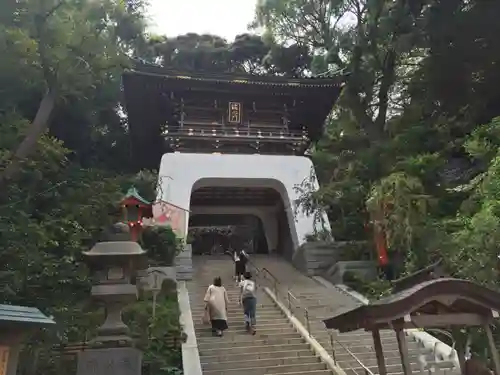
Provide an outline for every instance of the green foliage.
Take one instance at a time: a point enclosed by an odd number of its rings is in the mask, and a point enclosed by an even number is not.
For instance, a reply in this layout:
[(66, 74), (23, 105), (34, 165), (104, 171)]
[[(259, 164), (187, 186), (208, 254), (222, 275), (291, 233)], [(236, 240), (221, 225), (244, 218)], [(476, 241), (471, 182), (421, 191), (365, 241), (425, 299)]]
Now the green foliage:
[(418, 178), (408, 176), (404, 173), (398, 172), (390, 175), (382, 179), (372, 187), (370, 194), (367, 201), (367, 207), (372, 217), (373, 224), (386, 235), (388, 249), (393, 252), (399, 252), (404, 254), (411, 253), (414, 245), (413, 241), (415, 236), (414, 230), (423, 225), (428, 212), (428, 208), (430, 197), (425, 194), (424, 187)]
[(128, 309), (124, 314), (124, 319), (131, 328), (133, 336), (139, 338), (138, 346), (143, 352), (143, 375), (181, 375), (181, 354), (180, 345), (184, 341), (182, 329), (179, 322), (179, 312), (176, 293), (170, 295), (158, 297), (155, 314), (155, 318), (152, 317), (152, 296), (146, 296)]
[(169, 227), (150, 226), (144, 229), (141, 240), (142, 246), (147, 252), (149, 259), (158, 265), (167, 266), (172, 266), (176, 255), (182, 250), (183, 240), (177, 237), (176, 233)]
[(390, 294), (391, 286), (390, 282), (386, 280), (380, 278), (376, 280), (372, 281), (365, 281), (358, 273), (350, 271), (346, 271), (343, 276), (343, 280), (345, 284), (356, 291), (369, 299), (375, 300)]
[[(342, 95), (326, 126), (325, 136), (311, 150), (320, 189), (316, 192), (311, 179), (299, 187), (298, 208), (323, 220), (322, 209), (327, 211), (335, 239), (352, 241), (373, 240), (365, 228), (370, 218), (388, 234), (390, 255), (403, 254), (402, 274), (410, 272), (441, 256), (452, 274), (498, 288), (496, 234), (500, 232), (500, 178), (499, 95), (500, 33), (498, 18), (500, 2), (472, 0), (440, 1), (371, 0), (262, 0), (258, 5), (255, 26), (264, 26), (263, 37), (243, 33), (230, 43), (217, 36), (190, 34), (176, 38), (146, 37), (142, 2), (92, 1), (88, 0), (28, 1), (4, 1), (0, 6), (0, 113), (0, 173), (26, 135), (33, 134), (32, 120), (48, 88), (57, 95), (47, 134), (41, 129), (34, 152), (22, 160), (19, 172), (0, 194), (0, 299), (9, 303), (33, 305), (54, 316), (60, 325), (57, 333), (42, 332), (32, 339), (32, 347), (48, 353), (53, 342), (80, 341), (94, 330), (101, 313), (84, 310), (91, 282), (80, 255), (96, 241), (102, 228), (111, 222), (109, 213), (129, 185), (135, 185), (148, 200), (156, 199), (155, 172), (133, 173), (127, 122), (121, 112), (120, 76), (132, 56), (170, 68), (206, 72), (242, 72), (300, 77), (312, 73), (327, 76), (340, 70), (348, 73)], [(176, 317), (158, 311), (158, 322), (150, 322), (147, 301), (134, 307), (143, 332), (152, 338), (146, 346), (147, 371), (160, 375), (173, 365), (177, 351), (163, 345), (164, 328), (175, 330)], [(154, 260), (169, 264), (179, 245), (172, 232), (147, 230), (143, 240)], [(388, 283), (378, 282), (363, 289), (370, 295), (381, 296)], [(40, 373), (49, 374), (55, 369), (52, 362), (40, 364)]]
[[(132, 186), (136, 187), (140, 195), (145, 199), (150, 202), (155, 202), (157, 197), (157, 188), (162, 184), (159, 184), (158, 171), (140, 170), (132, 179)], [(127, 189), (131, 186), (124, 186), (123, 189)]]
[[(57, 373), (58, 360), (52, 350), (53, 345), (71, 342), (80, 342), (95, 335), (95, 329), (102, 321), (102, 311), (95, 311), (88, 306), (92, 281), (81, 255), (99, 239), (102, 229), (113, 222), (112, 212), (128, 187), (136, 183), (152, 201), (156, 197), (153, 172), (132, 173), (126, 120), (119, 109), (121, 105), (121, 75), (124, 69), (132, 65), (130, 58), (144, 47), (146, 37), (141, 3), (137, 0), (131, 8), (125, 2), (74, 0), (48, 1), (4, 1), (0, 6), (0, 48), (2, 52), (0, 69), (0, 176), (25, 137), (33, 134), (33, 119), (48, 88), (55, 94), (55, 107), (50, 116), (50, 123), (42, 124), (40, 134), (35, 135), (36, 146), (20, 163), (18, 172), (0, 191), (0, 302), (38, 307), (57, 321), (57, 330), (36, 332), (30, 337), (23, 355), (28, 373), (49, 375)], [(168, 357), (173, 351), (166, 348), (161, 355)]]
[(460, 214), (456, 220), (458, 229), (451, 233), (448, 243), (443, 248), (445, 258), (450, 267), (456, 275), (494, 287), (498, 284), (497, 258), (498, 254), (497, 239), (500, 226), (500, 208), (499, 204), (500, 190), (500, 157), (496, 156), (484, 176), (482, 183), (476, 189), (476, 198), (478, 202), (478, 208), (472, 215)]
[(201, 35), (192, 33), (172, 38), (166, 38), (160, 37), (150, 41), (150, 54), (149, 59), (168, 68), (183, 71), (205, 72), (212, 73), (247, 73), (259, 75), (266, 74), (277, 74), (291, 76), (300, 76), (308, 66), (311, 60), (308, 49), (298, 44), (284, 46), (276, 44), (270, 39), (262, 38), (258, 35), (246, 34), (237, 35), (234, 41), (230, 43), (218, 36), (207, 34)]
[(476, 127), (470, 136), (466, 141), (464, 145), (467, 151), (472, 157), (489, 162), (496, 156), (500, 145), (500, 117), (496, 117), (490, 123)]
[[(398, 264), (401, 276), (416, 270), (441, 257), (452, 275), (499, 288), (498, 266), (499, 200), (499, 116), (497, 83), (500, 45), (498, 37), (499, 25), (493, 14), (499, 10), (500, 3), (475, 0), (439, 1), (429, 0), (409, 2), (403, 0), (345, 1), (264, 0), (259, 2), (256, 20), (277, 43), (297, 43), (307, 47), (314, 57), (309, 68), (315, 73), (335, 74), (340, 69), (349, 72), (345, 87), (326, 127), (326, 135), (313, 147), (311, 156), (320, 185), (319, 191), (307, 180), (299, 189), (298, 209), (320, 217), (322, 209), (327, 211), (334, 238), (342, 240), (373, 240), (372, 234), (366, 235), (365, 227), (369, 219), (387, 235), (390, 259)], [(365, 283), (353, 274), (349, 282), (358, 290), (376, 298), (389, 290), (388, 282)], [(484, 347), (484, 333), (477, 329), (473, 336), (473, 350)]]

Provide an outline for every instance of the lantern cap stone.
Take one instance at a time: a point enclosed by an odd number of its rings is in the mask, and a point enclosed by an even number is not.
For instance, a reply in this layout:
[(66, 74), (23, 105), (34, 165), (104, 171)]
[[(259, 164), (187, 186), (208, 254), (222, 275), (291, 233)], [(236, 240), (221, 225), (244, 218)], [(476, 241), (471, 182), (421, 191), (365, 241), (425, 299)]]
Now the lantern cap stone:
[(113, 233), (114, 234), (125, 234), (130, 233), (130, 229), (128, 225), (126, 223), (122, 222), (118, 222), (111, 225), (110, 229)]
[(37, 308), (21, 306), (0, 304), (0, 326), (4, 324), (12, 325), (12, 324), (32, 326), (38, 326), (53, 325), (57, 323), (51, 318), (45, 315)]
[(137, 256), (141, 256), (147, 254), (138, 243), (133, 241), (110, 241), (108, 242), (100, 242), (95, 244), (93, 248), (89, 251), (82, 253), (86, 256), (91, 257), (114, 257)]
[(140, 195), (137, 189), (133, 186), (131, 187), (130, 187), (122, 200), (123, 201), (127, 200), (128, 199), (134, 199), (145, 205), (150, 205), (151, 203)]
[(102, 235), (100, 239), (101, 242), (115, 242), (132, 241), (132, 236), (130, 232), (130, 229), (128, 225), (122, 222), (118, 222), (110, 226), (103, 230)]

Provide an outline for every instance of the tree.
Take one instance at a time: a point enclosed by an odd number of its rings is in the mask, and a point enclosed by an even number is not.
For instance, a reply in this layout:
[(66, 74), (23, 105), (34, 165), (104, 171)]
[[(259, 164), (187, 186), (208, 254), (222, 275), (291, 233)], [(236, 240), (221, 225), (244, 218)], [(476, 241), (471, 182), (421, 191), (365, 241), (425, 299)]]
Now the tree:
[(417, 26), (421, 15), (424, 10), (423, 2), (415, 2), (412, 6), (403, 0), (393, 1), (379, 0), (375, 1), (355, 0), (333, 2), (324, 0), (307, 1), (303, 0), (280, 0), (278, 1), (261, 1), (257, 11), (257, 24), (267, 27), (268, 31), (274, 35), (275, 39), (284, 43), (290, 40), (300, 46), (306, 47), (314, 57), (313, 69), (318, 73), (343, 70), (350, 72), (340, 103), (355, 119), (357, 126), (369, 136), (370, 141), (377, 141), (387, 132), (386, 123), (392, 111), (397, 110), (393, 102), (397, 100), (395, 93), (400, 77), (406, 75), (415, 53), (414, 47), (418, 45), (420, 38)]
[(277, 44), (271, 39), (248, 33), (237, 35), (231, 44), (219, 36), (206, 34), (202, 35), (190, 33), (172, 38), (156, 37), (150, 40), (148, 53), (145, 60), (151, 63), (160, 64), (167, 68), (183, 71), (188, 71), (212, 73), (244, 73), (256, 75), (273, 75), (300, 76), (310, 63), (311, 59), (308, 50), (296, 44), (288, 46), (282, 46)]
[[(365, 203), (373, 186), (381, 186), (389, 176), (400, 173), (416, 179), (423, 188), (423, 193), (436, 199), (428, 214), (437, 220), (456, 213), (466, 194), (453, 188), (468, 181), (477, 174), (478, 163), (467, 155), (463, 148), (468, 132), (480, 123), (489, 122), (496, 112), (479, 104), (494, 102), (497, 95), (486, 89), (487, 82), (482, 79), (482, 72), (490, 72), (489, 68), (481, 66), (497, 59), (494, 38), (485, 30), (496, 30), (497, 26), (485, 12), (494, 12), (495, 6), (478, 1), (365, 1), (281, 0), (277, 1), (263, 1), (259, 4), (256, 20), (280, 43), (296, 43), (308, 49), (313, 58), (309, 69), (314, 73), (334, 74), (340, 70), (347, 72), (346, 85), (327, 125), (325, 136), (312, 149), (312, 157), (320, 183), (319, 191), (312, 193), (305, 188), (299, 203), (310, 210), (326, 209), (336, 238), (349, 240), (366, 238), (364, 227), (369, 220)], [(463, 90), (450, 89), (459, 71), (466, 72), (465, 77), (481, 77), (476, 83), (470, 78), (470, 92), (482, 92), (472, 100), (465, 98)], [(489, 24), (478, 26), (474, 35), (460, 36), (471, 25), (482, 20)], [(473, 59), (480, 51), (484, 59)], [(446, 74), (442, 74), (443, 66), (450, 66)], [(484, 121), (477, 115), (487, 113)]]
[[(89, 250), (100, 237), (102, 229), (113, 221), (112, 213), (125, 190), (132, 184), (149, 179), (149, 173), (138, 176), (132, 175), (127, 167), (129, 155), (126, 120), (120, 110), (121, 95), (120, 82), (123, 69), (131, 65), (130, 60), (145, 44), (144, 25), (139, 1), (131, 7), (125, 3), (66, 0), (57, 3), (46, 0), (5, 2), (0, 7), (0, 48), (6, 52), (0, 62), (0, 171), (2, 190), (0, 203), (0, 299), (5, 303), (35, 306), (56, 319), (58, 331), (39, 332), (30, 338), (24, 352), (29, 360), (21, 362), (31, 366), (29, 373), (57, 374), (53, 361), (53, 345), (69, 342), (81, 342), (94, 331), (100, 320), (100, 312), (87, 307), (91, 280), (90, 275), (82, 261), (81, 251)], [(36, 369), (38, 352), (42, 353)]]
[[(10, 14), (2, 19), (0, 43), (8, 58), (2, 61), (4, 65), (0, 77), (1, 86), (8, 88), (2, 92), (2, 107), (6, 109), (14, 107), (22, 112), (26, 118), (34, 118), (24, 138), (12, 152), (10, 157), (4, 160), (5, 165), (0, 177), (3, 184), (20, 172), (21, 164), (34, 151), (38, 139), (47, 129), (55, 106), (63, 100), (78, 101), (93, 94), (97, 84), (104, 85), (114, 82), (117, 89), (121, 72), (128, 63), (128, 55), (131, 44), (137, 37), (137, 31), (141, 31), (139, 17), (133, 21), (125, 5), (111, 2), (101, 2), (62, 0), (56, 2), (45, 0), (15, 2), (9, 10)], [(17, 65), (15, 69), (21, 74), (12, 78), (12, 65)], [(96, 54), (100, 49), (106, 53)]]

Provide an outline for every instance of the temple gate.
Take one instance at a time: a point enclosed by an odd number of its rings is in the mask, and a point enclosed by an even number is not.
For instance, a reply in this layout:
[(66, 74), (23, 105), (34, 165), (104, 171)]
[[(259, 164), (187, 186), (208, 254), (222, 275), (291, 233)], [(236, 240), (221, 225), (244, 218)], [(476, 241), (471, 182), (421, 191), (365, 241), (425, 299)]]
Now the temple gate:
[[(159, 188), (158, 203), (167, 202), (185, 211), (184, 233), (188, 233), (189, 222), (194, 218), (209, 223), (216, 220), (216, 215), (252, 215), (262, 228), (265, 245), (259, 248), (289, 257), (319, 225), (315, 218), (295, 209), (294, 203), (298, 197), (296, 186), (311, 178), (313, 188), (319, 187), (311, 161), (304, 155), (312, 142), (321, 136), (324, 124), (341, 90), (341, 79), (288, 79), (281, 77), (271, 77), (225, 74), (205, 74), (178, 72), (145, 65), (125, 73), (123, 80), (133, 153), (137, 168), (159, 169)], [(328, 221), (323, 213), (323, 229), (330, 230)], [(155, 216), (161, 216), (161, 210), (156, 207)]]

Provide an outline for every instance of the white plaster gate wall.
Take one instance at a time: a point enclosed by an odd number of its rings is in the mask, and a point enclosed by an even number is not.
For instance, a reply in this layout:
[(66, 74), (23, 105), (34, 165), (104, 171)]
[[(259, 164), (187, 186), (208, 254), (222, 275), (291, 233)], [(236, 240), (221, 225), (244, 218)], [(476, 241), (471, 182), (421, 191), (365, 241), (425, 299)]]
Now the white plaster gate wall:
[[(169, 153), (163, 155), (160, 166), (159, 177), (159, 200), (167, 201), (186, 209), (190, 209), (190, 200), (192, 191), (202, 187), (228, 186), (263, 187), (273, 188), (280, 193), (284, 203), (295, 249), (305, 242), (305, 236), (314, 232), (316, 224), (313, 217), (306, 215), (300, 210), (294, 216), (294, 209), (292, 205), (299, 196), (295, 188), (311, 175), (313, 168), (312, 162), (308, 158), (300, 156), (260, 155), (207, 154), (185, 153)], [(326, 214), (324, 214), (325, 230), (330, 230)], [(188, 219), (187, 217), (185, 231), (187, 234)], [(314, 186), (318, 189), (318, 184), (316, 180)]]

